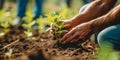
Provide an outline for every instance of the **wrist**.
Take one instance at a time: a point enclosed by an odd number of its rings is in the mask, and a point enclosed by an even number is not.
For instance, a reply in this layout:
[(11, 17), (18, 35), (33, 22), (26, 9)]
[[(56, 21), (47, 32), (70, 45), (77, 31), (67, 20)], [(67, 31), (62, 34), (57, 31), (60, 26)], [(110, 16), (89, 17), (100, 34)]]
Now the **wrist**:
[(93, 21), (90, 21), (86, 23), (91, 26), (90, 27), (90, 28), (93, 33), (99, 32), (98, 31), (98, 29), (97, 29), (95, 24), (93, 24)]

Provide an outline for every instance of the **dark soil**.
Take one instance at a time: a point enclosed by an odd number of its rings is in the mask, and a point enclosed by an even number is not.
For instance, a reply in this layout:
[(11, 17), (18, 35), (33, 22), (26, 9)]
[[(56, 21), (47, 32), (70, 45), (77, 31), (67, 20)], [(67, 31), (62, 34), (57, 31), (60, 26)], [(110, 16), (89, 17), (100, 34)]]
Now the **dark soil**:
[[(48, 34), (49, 33), (40, 33), (36, 30), (37, 31), (33, 31), (33, 36), (37, 38), (36, 40), (31, 40), (30, 38), (28, 41), (28, 39), (24, 33), (25, 29), (24, 29), (21, 27), (10, 27), (9, 29), (10, 31), (4, 36), (6, 37), (0, 37), (0, 60), (94, 60), (95, 58), (94, 59), (95, 52), (97, 49), (97, 44), (96, 44), (92, 41), (91, 40), (87, 40), (87, 41), (81, 44), (71, 44), (63, 45), (56, 41), (51, 39)], [(6, 56), (5, 53), (10, 49), (12, 49), (13, 50), (12, 55), (11, 57)], [(0, 28), (1, 32), (2, 30), (2, 28)]]

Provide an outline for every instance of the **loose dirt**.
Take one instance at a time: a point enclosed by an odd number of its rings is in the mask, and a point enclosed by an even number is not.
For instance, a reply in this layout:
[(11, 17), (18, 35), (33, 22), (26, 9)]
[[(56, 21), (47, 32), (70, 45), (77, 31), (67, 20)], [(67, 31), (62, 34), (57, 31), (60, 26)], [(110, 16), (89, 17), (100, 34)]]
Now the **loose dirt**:
[[(51, 39), (52, 38), (50, 38), (48, 33), (40, 33), (36, 30), (37, 31), (33, 31), (33, 36), (36, 37), (36, 40), (32, 40), (27, 38), (27, 37), (24, 33), (25, 29), (24, 29), (21, 27), (11, 27), (10, 26), (9, 31), (4, 37), (0, 37), (0, 60), (93, 60), (95, 59), (94, 54), (95, 56), (95, 52), (97, 49), (97, 44), (96, 44), (91, 40), (90, 39), (85, 42), (81, 44), (72, 44), (62, 45), (56, 41)], [(10, 50), (11, 48), (13, 52), (12, 51), (11, 57), (7, 56), (5, 53)], [(2, 26), (0, 29), (2, 32)]]

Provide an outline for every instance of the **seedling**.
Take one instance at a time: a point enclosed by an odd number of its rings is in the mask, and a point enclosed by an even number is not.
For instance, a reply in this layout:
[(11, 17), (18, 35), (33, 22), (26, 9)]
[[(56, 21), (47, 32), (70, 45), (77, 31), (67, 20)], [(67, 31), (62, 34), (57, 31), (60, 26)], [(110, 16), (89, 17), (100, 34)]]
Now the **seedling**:
[(10, 26), (8, 22), (7, 21), (3, 21), (1, 24), (2, 27), (6, 29)]
[(9, 31), (9, 29), (2, 29), (4, 30), (0, 32), (0, 38), (4, 37), (6, 33), (7, 34)]
[(22, 24), (23, 27), (27, 29), (32, 30), (32, 28), (35, 23), (35, 21), (30, 21), (27, 23)]
[(10, 58), (12, 56), (13, 50), (14, 49), (9, 49), (5, 54), (6, 56)]
[[(35, 30), (35, 26), (37, 26), (37, 20), (32, 19), (34, 18), (34, 15), (29, 11), (31, 10), (28, 10), (25, 17), (23, 18), (25, 21), (25, 23), (21, 25), (24, 27), (24, 28), (32, 30)], [(37, 27), (36, 28), (37, 30)]]
[(31, 37), (33, 35), (31, 31), (29, 30), (23, 32), (28, 36), (26, 37)]
[(65, 32), (67, 32), (67, 30), (62, 30), (64, 27), (64, 23), (62, 23), (58, 25), (57, 23), (53, 23), (51, 27), (54, 33), (54, 37), (55, 35), (54, 39), (58, 39), (57, 40), (61, 38), (62, 37), (62, 33)]
[(67, 32), (67, 30), (63, 30), (64, 26), (64, 23), (59, 23), (60, 19), (61, 21), (61, 16), (58, 16), (60, 15), (54, 12), (51, 16), (48, 16), (48, 17), (52, 23), (51, 25), (51, 29), (53, 32), (53, 37), (54, 35), (53, 39), (55, 40), (59, 40), (62, 36), (62, 33), (65, 32)]
[(3, 31), (1, 32), (0, 33), (0, 37), (4, 37), (4, 35), (9, 31), (8, 27), (11, 25), (6, 21), (2, 22), (1, 23), (1, 27), (3, 27)]
[(4, 37), (5, 33), (3, 32), (0, 33), (0, 38), (3, 37)]
[(28, 40), (36, 40), (36, 37), (33, 37), (33, 35), (31, 31), (29, 30), (25, 31), (24, 30), (25, 35), (26, 35)]

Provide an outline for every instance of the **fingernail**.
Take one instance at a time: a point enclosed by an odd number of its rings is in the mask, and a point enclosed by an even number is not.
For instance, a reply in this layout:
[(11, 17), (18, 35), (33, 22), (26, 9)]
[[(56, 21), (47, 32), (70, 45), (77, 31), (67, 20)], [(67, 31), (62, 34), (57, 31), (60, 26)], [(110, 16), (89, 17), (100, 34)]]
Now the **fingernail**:
[(61, 44), (66, 44), (66, 41), (65, 41)]
[(59, 40), (60, 43), (63, 43), (61, 42), (63, 41)]
[(74, 41), (71, 41), (72, 44)]
[(61, 39), (59, 40), (62, 42), (65, 40)]

